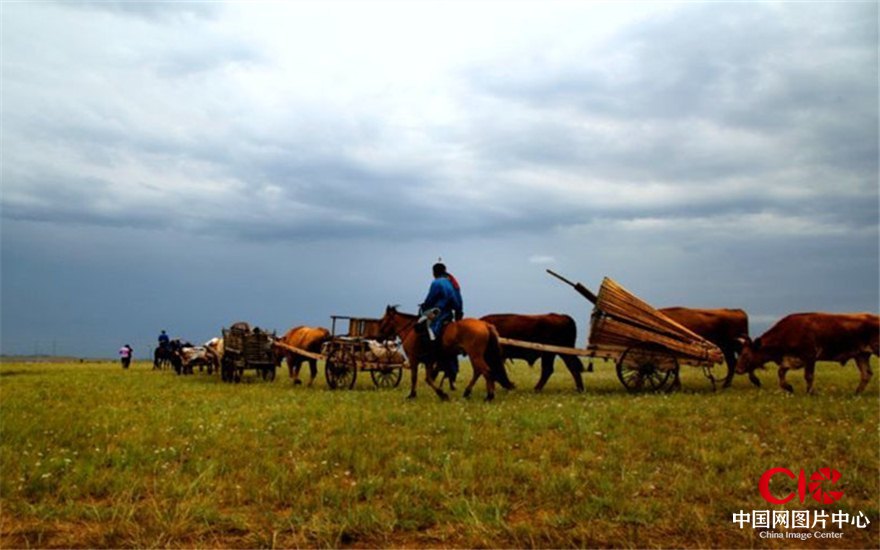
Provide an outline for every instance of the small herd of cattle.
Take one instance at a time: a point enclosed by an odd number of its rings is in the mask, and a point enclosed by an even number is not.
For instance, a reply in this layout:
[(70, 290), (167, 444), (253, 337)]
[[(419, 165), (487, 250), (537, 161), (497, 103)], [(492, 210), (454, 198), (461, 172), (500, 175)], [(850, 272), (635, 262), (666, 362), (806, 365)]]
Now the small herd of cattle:
[[(794, 389), (785, 379), (788, 370), (804, 367), (807, 391), (811, 393), (816, 361), (830, 361), (842, 364), (855, 359), (861, 378), (856, 393), (865, 389), (873, 374), (870, 365), (870, 355), (880, 355), (880, 316), (866, 313), (853, 314), (805, 313), (788, 315), (755, 340), (750, 339), (747, 313), (741, 309), (702, 309), (671, 307), (658, 310), (663, 314), (719, 347), (723, 354), (728, 368), (723, 387), (729, 387), (735, 374), (746, 374), (755, 386), (762, 385), (753, 372), (771, 361), (777, 363), (780, 388), (790, 392)], [(496, 326), (500, 337), (566, 347), (576, 347), (576, 324), (570, 316), (557, 314), (535, 315), (507, 315), (487, 315), (481, 319)], [(503, 351), (506, 359), (523, 359), (531, 364), (541, 357), (541, 376), (535, 388), (541, 390), (552, 373), (556, 353), (506, 346)], [(573, 356), (560, 356), (572, 375), (578, 391), (583, 391), (581, 362)]]
[[(856, 391), (861, 393), (873, 375), (869, 362), (871, 355), (880, 355), (880, 316), (866, 313), (858, 314), (803, 313), (787, 315), (761, 336), (753, 340), (749, 336), (747, 313), (740, 309), (698, 309), (674, 307), (658, 310), (665, 315), (718, 346), (724, 355), (727, 371), (723, 387), (730, 387), (734, 374), (746, 374), (755, 386), (762, 385), (753, 372), (771, 361), (777, 363), (780, 388), (790, 392), (794, 389), (784, 380), (788, 370), (804, 368), (807, 391), (812, 391), (816, 361), (830, 361), (842, 364), (854, 359), (862, 377)], [(570, 316), (551, 313), (539, 315), (503, 314), (483, 316), (481, 320), (494, 325), (500, 337), (568, 348), (576, 348), (576, 323)], [(319, 354), (323, 343), (331, 338), (330, 332), (324, 328), (301, 326), (292, 329), (279, 338), (280, 343)], [(521, 359), (532, 365), (541, 358), (541, 374), (534, 390), (541, 391), (553, 372), (556, 353), (503, 345), (502, 352), (505, 359)], [(310, 369), (310, 386), (317, 374), (316, 360), (279, 347), (276, 351), (276, 366), (286, 359), (291, 377), (297, 385), (302, 364), (308, 362)], [(214, 338), (203, 346), (187, 353), (194, 354), (183, 362), (192, 368), (193, 361), (218, 366), (223, 352), (222, 339)], [(571, 375), (578, 391), (585, 390), (582, 378), (583, 366), (576, 356), (559, 355)]]

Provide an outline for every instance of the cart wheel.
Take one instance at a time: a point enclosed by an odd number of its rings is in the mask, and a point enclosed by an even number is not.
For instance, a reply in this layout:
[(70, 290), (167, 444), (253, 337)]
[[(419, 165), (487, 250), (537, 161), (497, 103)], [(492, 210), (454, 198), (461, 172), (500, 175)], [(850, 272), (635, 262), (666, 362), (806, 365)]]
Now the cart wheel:
[(221, 363), (221, 380), (226, 383), (231, 382), (233, 377), (232, 372), (233, 370), (231, 366), (226, 360)]
[(335, 342), (327, 342), (322, 349), (325, 358), (325, 376), (328, 386), (332, 389), (349, 389), (353, 388), (356, 380), (357, 374), (355, 359), (351, 354), (346, 346), (339, 345)]
[(244, 368), (236, 368), (238, 369), (233, 369), (233, 382), (236, 383), (240, 383), (243, 377), (244, 372)]
[(617, 376), (626, 389), (632, 393), (643, 391), (659, 391), (665, 388), (671, 378), (677, 371), (679, 367), (676, 357), (666, 350), (658, 348), (630, 347), (622, 354), (617, 362), (616, 368)]
[(331, 389), (352, 389), (356, 380), (357, 372), (356, 368), (341, 361), (332, 361), (328, 359), (325, 366), (325, 375), (328, 384)]
[(402, 367), (388, 367), (375, 370), (371, 370), (370, 374), (374, 384), (378, 388), (394, 388), (398, 386), (402, 377)]

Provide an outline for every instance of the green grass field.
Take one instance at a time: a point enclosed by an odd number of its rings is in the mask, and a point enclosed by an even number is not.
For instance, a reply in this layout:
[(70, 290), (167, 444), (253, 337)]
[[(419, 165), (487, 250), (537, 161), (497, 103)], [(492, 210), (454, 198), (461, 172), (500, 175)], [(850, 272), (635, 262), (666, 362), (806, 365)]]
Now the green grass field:
[[(442, 403), (421, 382), (418, 400), (405, 401), (409, 374), (397, 390), (374, 390), (368, 376), (361, 376), (354, 391), (329, 391), (321, 373), (313, 388), (293, 387), (284, 370), (273, 384), (252, 379), (230, 386), (204, 374), (180, 378), (138, 362), (127, 372), (114, 363), (6, 364), (0, 365), (0, 547), (780, 547), (880, 547), (880, 404), (877, 375), (861, 397), (853, 394), (859, 378), (854, 366), (819, 365), (816, 377), (817, 396), (806, 396), (801, 372), (789, 376), (798, 394), (785, 396), (777, 387), (774, 369), (759, 373), (765, 388), (753, 390), (743, 376), (728, 390), (714, 394), (698, 369), (683, 367), (683, 392), (669, 395), (628, 395), (620, 385), (610, 364), (597, 364), (595, 374), (584, 373), (587, 393), (575, 394), (570, 376), (560, 365), (543, 394), (530, 391), (539, 373), (519, 362), (510, 370), (519, 390), (499, 393), (495, 403), (485, 404), (483, 382), (468, 402), (455, 391), (452, 402)], [(847, 525), (838, 540), (764, 540), (749, 526), (743, 529), (731, 522), (733, 512), (776, 508), (863, 512), (872, 522), (865, 530)], [(840, 470), (845, 496), (834, 505), (769, 506), (757, 492), (759, 475), (775, 465), (810, 472), (826, 465)]]

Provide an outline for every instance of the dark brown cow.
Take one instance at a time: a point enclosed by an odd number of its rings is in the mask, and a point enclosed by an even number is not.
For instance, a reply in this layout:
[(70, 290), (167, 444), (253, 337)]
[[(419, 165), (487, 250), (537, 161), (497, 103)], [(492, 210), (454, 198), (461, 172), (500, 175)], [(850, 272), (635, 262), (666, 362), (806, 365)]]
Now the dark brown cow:
[[(320, 353), (323, 343), (330, 339), (330, 333), (327, 329), (320, 327), (299, 326), (289, 330), (278, 341), (296, 348), (315, 353)], [(317, 375), (317, 361), (313, 359), (279, 347), (275, 347), (276, 365), (280, 367), (282, 360), (286, 358), (290, 376), (293, 380), (295, 385), (301, 384), (299, 376), (303, 361), (308, 361), (310, 370), (309, 386), (312, 385)]]
[[(749, 338), (748, 317), (745, 311), (741, 309), (697, 309), (681, 307), (660, 308), (660, 312), (719, 347), (724, 356), (728, 371), (723, 385), (724, 389), (730, 386), (736, 370), (737, 358), (742, 348), (743, 342)], [(751, 371), (748, 378), (755, 385), (760, 387), (761, 382)]]
[(870, 365), (870, 356), (880, 354), (880, 319), (877, 315), (864, 313), (852, 314), (801, 313), (786, 316), (753, 342), (747, 341), (737, 364), (737, 373), (751, 372), (771, 361), (779, 364), (778, 375), (780, 387), (789, 392), (793, 392), (792, 386), (786, 382), (785, 377), (789, 369), (805, 368), (806, 392), (812, 392), (816, 361), (831, 361), (843, 364), (854, 358), (862, 379), (855, 393), (863, 391), (873, 375)]
[[(486, 315), (480, 319), (495, 326), (501, 337), (543, 344), (574, 348), (576, 344), (576, 323), (569, 315), (549, 313), (536, 315), (502, 314)], [(541, 376), (534, 389), (539, 392), (545, 385), (553, 371), (556, 353), (511, 346), (502, 346), (504, 359), (522, 359), (531, 365), (541, 357)], [(584, 387), (581, 374), (584, 370), (581, 362), (576, 356), (560, 355), (573, 378), (578, 391), (583, 393)]]

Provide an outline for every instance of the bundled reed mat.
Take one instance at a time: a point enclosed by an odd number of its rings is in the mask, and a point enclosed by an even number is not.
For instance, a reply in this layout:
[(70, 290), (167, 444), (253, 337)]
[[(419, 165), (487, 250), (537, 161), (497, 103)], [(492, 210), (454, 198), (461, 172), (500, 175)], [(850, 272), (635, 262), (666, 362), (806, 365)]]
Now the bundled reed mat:
[(589, 338), (589, 347), (599, 350), (620, 351), (631, 346), (659, 345), (680, 356), (702, 362), (717, 363), (723, 361), (723, 355), (718, 347), (663, 314), (628, 291), (610, 278), (605, 277), (598, 292), (596, 306), (593, 313)]

